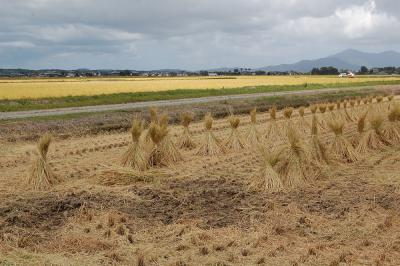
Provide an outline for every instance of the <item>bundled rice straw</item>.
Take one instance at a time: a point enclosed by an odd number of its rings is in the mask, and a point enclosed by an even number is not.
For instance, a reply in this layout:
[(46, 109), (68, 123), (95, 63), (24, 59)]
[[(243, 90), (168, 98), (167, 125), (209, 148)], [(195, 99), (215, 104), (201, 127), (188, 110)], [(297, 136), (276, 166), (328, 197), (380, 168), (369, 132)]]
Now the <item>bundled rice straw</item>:
[(167, 166), (171, 164), (172, 163), (166, 152), (162, 147), (161, 143), (167, 134), (168, 133), (166, 129), (161, 127), (161, 126), (154, 122), (152, 122), (148, 130), (148, 134), (152, 141), (153, 146), (148, 157), (148, 164), (151, 166)]
[(297, 121), (297, 127), (302, 133), (307, 134), (309, 132), (309, 128), (310, 126), (308, 122), (305, 118), (304, 116), (305, 114), (305, 107), (302, 106), (298, 108), (299, 118)]
[(285, 108), (283, 111), (283, 114), (286, 119), (290, 119), (293, 113), (293, 108), (291, 107), (287, 107), (289, 108)]
[(55, 176), (47, 162), (47, 156), (50, 145), (53, 137), (49, 134), (44, 134), (40, 139), (37, 146), (38, 152), (37, 157), (33, 163), (28, 176), (27, 183), (32, 186), (33, 190), (45, 190), (50, 188), (54, 185), (61, 182), (61, 179)]
[[(312, 114), (312, 116), (313, 118), (317, 116), (316, 113), (318, 109), (318, 106), (316, 105), (310, 105), (310, 106), (309, 108)], [(318, 123), (318, 127), (321, 128), (321, 125), (317, 119)]]
[[(148, 129), (144, 129), (143, 133), (140, 138), (139, 142), (140, 144), (141, 142), (148, 152), (150, 152), (153, 142), (152, 144), (151, 138), (149, 134), (149, 130)], [(158, 111), (156, 107), (150, 107), (149, 109), (150, 123), (157, 124), (159, 124), (159, 118)]]
[(353, 116), (348, 112), (348, 108), (344, 108), (344, 112), (346, 121), (349, 122), (353, 122), (355, 121), (355, 117), (354, 119)]
[(318, 124), (317, 117), (313, 116), (312, 120), (311, 133), (311, 141), (310, 139), (311, 153), (312, 157), (316, 162), (324, 164), (329, 164), (330, 162), (326, 149), (325, 145), (320, 141), (318, 134)]
[(325, 104), (320, 104), (318, 107), (319, 110), (321, 114), (320, 115), (321, 119), (320, 120), (320, 126), (324, 129), (326, 129), (326, 116), (325, 114), (327, 109), (327, 105)]
[(388, 104), (388, 109), (389, 111), (392, 105), (392, 103), (394, 99), (394, 95), (392, 94), (387, 96), (388, 101), (387, 106)]
[(344, 121), (341, 119), (336, 119), (327, 122), (329, 127), (335, 135), (333, 141), (330, 146), (329, 151), (332, 155), (334, 157), (341, 161), (350, 162), (355, 162), (359, 160), (359, 155), (354, 149), (350, 142), (349, 143), (343, 134)]
[(163, 131), (166, 132), (165, 136), (162, 140), (160, 144), (162, 150), (164, 150), (167, 155), (170, 156), (170, 160), (175, 163), (180, 161), (184, 159), (183, 158), (180, 152), (174, 143), (168, 129), (169, 118), (167, 114), (163, 114), (160, 118), (159, 123), (160, 126)]
[(312, 114), (315, 115), (317, 111), (318, 107), (317, 105), (310, 105), (310, 107), (309, 107)]
[(247, 134), (247, 141), (250, 146), (253, 147), (253, 148), (258, 146), (260, 142), (259, 134), (256, 127), (257, 119), (256, 121), (257, 109), (255, 108), (250, 111), (251, 122), (248, 133)]
[(130, 131), (132, 138), (132, 142), (129, 146), (127, 151), (123, 154), (122, 161), (122, 166), (128, 166), (136, 170), (142, 171), (147, 169), (149, 165), (148, 166), (148, 161), (145, 150), (140, 143), (139, 140), (143, 132), (143, 122), (135, 119), (132, 124)]
[[(152, 122), (149, 128), (149, 135), (152, 141), (153, 145), (148, 158), (150, 166), (154, 166), (158, 167), (163, 166), (168, 166), (174, 163), (182, 160), (182, 156), (177, 148), (176, 148), (168, 134), (168, 129), (164, 122), (161, 125)], [(164, 121), (166, 118), (164, 117)]]
[[(286, 121), (284, 122), (288, 123), (288, 126), (295, 126), (292, 121), (291, 119), (293, 112), (293, 108), (291, 107), (285, 107), (287, 108), (283, 109), (283, 115)], [(284, 124), (282, 124), (282, 128), (281, 132), (284, 132), (285, 128), (286, 129)]]
[(150, 118), (150, 122), (158, 124), (156, 123), (160, 122), (158, 120), (158, 111), (156, 107), (151, 107), (149, 108)]
[(267, 150), (267, 148), (263, 146), (259, 146), (258, 150), (261, 156), (261, 166), (259, 171), (254, 175), (251, 178), (250, 186), (257, 190), (275, 192), (280, 191), (284, 189), (283, 183), (277, 172), (275, 171), (273, 167), (277, 162), (278, 158), (276, 153), (272, 150)]
[(234, 151), (239, 151), (243, 149), (245, 147), (237, 129), (240, 123), (240, 119), (239, 118), (232, 115), (228, 118), (231, 128), (231, 132), (229, 137), (225, 145), (225, 147)]
[(304, 185), (307, 179), (311, 179), (315, 178), (319, 174), (313, 163), (309, 152), (306, 148), (298, 133), (294, 128), (289, 126), (287, 130), (287, 141), (282, 149), (279, 153), (279, 158), (276, 164), (276, 169), (278, 173), (281, 177), (284, 185), (289, 188), (293, 188)]
[(357, 147), (357, 152), (361, 154), (366, 154), (371, 150), (384, 149), (388, 144), (384, 137), (382, 132), (383, 128), (383, 124), (384, 120), (382, 115), (375, 112), (368, 117), (369, 123), (369, 127), (363, 135), (360, 140)]
[(189, 126), (190, 124), (193, 120), (193, 115), (189, 113), (183, 113), (181, 117), (181, 124), (183, 127), (183, 132), (179, 139), (178, 143), (178, 147), (184, 149), (194, 149), (196, 146), (195, 142), (192, 139), (191, 134), (190, 136)]
[(205, 114), (204, 122), (206, 130), (205, 139), (204, 141), (199, 148), (199, 149), (196, 154), (199, 155), (215, 155), (225, 153), (225, 149), (223, 145), (219, 139), (218, 140), (214, 134), (213, 135), (212, 129), (213, 119), (210, 113)]
[(354, 147), (357, 147), (358, 144), (360, 139), (362, 138), (365, 133), (365, 122), (367, 115), (368, 111), (366, 112), (358, 118), (357, 125), (357, 135), (353, 137), (352, 143)]
[(400, 132), (398, 127), (397, 126), (397, 120), (399, 119), (400, 115), (400, 106), (397, 104), (393, 105), (393, 106), (389, 112), (388, 117), (388, 121), (383, 127), (382, 134), (385, 139), (390, 142), (391, 145), (399, 144), (400, 142)]
[(265, 136), (266, 139), (270, 142), (274, 140), (279, 140), (280, 138), (280, 131), (278, 127), (278, 125), (276, 121), (276, 107), (272, 107), (269, 109), (270, 119)]

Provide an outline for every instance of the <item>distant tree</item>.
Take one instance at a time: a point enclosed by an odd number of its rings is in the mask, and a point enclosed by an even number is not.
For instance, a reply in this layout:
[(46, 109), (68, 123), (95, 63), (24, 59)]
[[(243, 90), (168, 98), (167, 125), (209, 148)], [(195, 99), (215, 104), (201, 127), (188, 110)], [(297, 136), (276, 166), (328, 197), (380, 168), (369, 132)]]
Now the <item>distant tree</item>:
[(311, 72), (312, 75), (320, 75), (320, 69), (318, 68), (313, 68)]
[(209, 72), (208, 74), (208, 71), (200, 71), (200, 75), (203, 76), (208, 76)]
[(120, 72), (120, 76), (130, 76), (131, 75), (131, 71), (127, 70), (123, 70), (121, 71)]
[(365, 66), (361, 66), (359, 73), (360, 74), (368, 74), (369, 71), (367, 67)]
[(266, 75), (266, 71), (260, 70), (258, 70), (254, 72), (256, 73), (254, 74), (259, 75)]
[(339, 72), (337, 68), (330, 66), (329, 67), (313, 68), (311, 72), (312, 75), (335, 75), (339, 74)]

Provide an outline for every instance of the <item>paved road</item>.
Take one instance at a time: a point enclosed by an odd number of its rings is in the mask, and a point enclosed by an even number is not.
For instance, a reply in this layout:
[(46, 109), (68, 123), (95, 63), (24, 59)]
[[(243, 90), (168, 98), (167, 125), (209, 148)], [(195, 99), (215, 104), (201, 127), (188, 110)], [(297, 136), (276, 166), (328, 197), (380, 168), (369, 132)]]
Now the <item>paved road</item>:
[(108, 105), (88, 106), (80, 107), (60, 108), (45, 110), (20, 111), (14, 112), (0, 112), (0, 120), (17, 119), (34, 117), (49, 116), (83, 113), (87, 113), (122, 110), (130, 110), (140, 108), (144, 108), (152, 106), (162, 107), (165, 106), (173, 106), (189, 104), (204, 103), (227, 100), (244, 99), (273, 96), (296, 95), (317, 94), (329, 92), (336, 92), (349, 89), (354, 90), (370, 89), (378, 87), (383, 88), (386, 86), (368, 86), (366, 87), (336, 88), (332, 88), (313, 90), (291, 91), (260, 93), (235, 95), (217, 96), (197, 98), (192, 98), (173, 100), (167, 100), (153, 101), (119, 104)]

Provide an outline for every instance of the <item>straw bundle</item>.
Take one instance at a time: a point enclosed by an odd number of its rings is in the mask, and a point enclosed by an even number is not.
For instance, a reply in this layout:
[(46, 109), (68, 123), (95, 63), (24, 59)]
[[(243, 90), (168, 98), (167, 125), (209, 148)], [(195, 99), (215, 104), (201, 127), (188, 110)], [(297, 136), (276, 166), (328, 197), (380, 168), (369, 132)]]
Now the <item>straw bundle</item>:
[(324, 164), (329, 164), (330, 160), (328, 157), (327, 150), (325, 146), (320, 140), (318, 134), (318, 121), (316, 116), (313, 116), (312, 120), (311, 133), (311, 138), (310, 142), (311, 152), (312, 157), (316, 162)]
[(166, 133), (164, 137), (160, 143), (160, 148), (170, 157), (170, 161), (174, 163), (184, 160), (180, 152), (174, 143), (168, 129), (169, 119), (168, 114), (164, 114), (160, 117), (159, 122), (159, 127), (160, 125), (162, 131)]
[(199, 149), (196, 154), (199, 155), (215, 155), (223, 153), (225, 153), (225, 148), (219, 139), (218, 140), (214, 134), (213, 135), (212, 129), (213, 119), (210, 113), (205, 114), (204, 123), (206, 130), (206, 132), (204, 141), (199, 148)]
[(123, 154), (122, 159), (122, 166), (128, 166), (136, 170), (142, 171), (148, 168), (148, 160), (144, 149), (140, 143), (139, 140), (143, 132), (143, 122), (135, 119), (132, 124), (130, 131), (132, 138), (132, 142), (129, 146), (127, 151)]
[(48, 134), (44, 134), (40, 139), (37, 146), (38, 152), (37, 157), (34, 161), (29, 173), (27, 181), (28, 185), (32, 186), (33, 189), (38, 190), (45, 190), (50, 188), (54, 185), (61, 182), (61, 179), (54, 175), (47, 161), (47, 156), (50, 144), (52, 140), (52, 136)]
[(263, 146), (259, 146), (258, 149), (261, 159), (261, 166), (259, 171), (254, 175), (251, 178), (250, 186), (254, 189), (264, 191), (276, 192), (284, 189), (283, 183), (277, 172), (274, 170), (273, 166), (276, 165), (278, 158), (276, 151), (272, 150), (268, 150)]
[(282, 149), (279, 153), (279, 158), (276, 164), (276, 170), (281, 177), (284, 185), (289, 188), (293, 188), (304, 185), (307, 179), (311, 179), (317, 177), (317, 172), (312, 161), (311, 156), (309, 152), (306, 148), (298, 133), (294, 128), (289, 126), (287, 130), (287, 141)]
[(181, 125), (183, 126), (183, 130), (182, 134), (179, 139), (178, 142), (177, 146), (182, 149), (188, 149), (190, 150), (195, 148), (196, 147), (196, 143), (193, 141), (189, 130), (189, 126), (190, 124), (193, 120), (193, 115), (189, 113), (185, 113), (181, 115)]
[(399, 144), (400, 142), (400, 131), (398, 127), (397, 126), (397, 120), (399, 119), (400, 115), (400, 106), (396, 104), (391, 109), (388, 114), (388, 121), (383, 127), (382, 134), (385, 139), (392, 145)]
[(257, 119), (256, 121), (257, 109), (255, 108), (251, 110), (250, 115), (251, 119), (251, 123), (249, 129), (247, 133), (247, 141), (249, 145), (249, 146), (253, 147), (253, 148), (258, 146), (260, 142), (260, 139), (259, 134), (256, 127)]
[(240, 123), (240, 119), (239, 118), (232, 115), (228, 118), (231, 128), (231, 132), (227, 141), (225, 145), (225, 147), (234, 151), (238, 151), (242, 150), (245, 146), (241, 138), (237, 129)]
[(341, 119), (336, 119), (334, 120), (328, 121), (328, 126), (335, 135), (333, 141), (330, 146), (328, 151), (332, 156), (340, 161), (351, 162), (355, 162), (359, 160), (359, 155), (354, 149), (350, 142), (349, 143), (343, 134), (344, 121)]
[(280, 139), (280, 131), (278, 127), (278, 125), (276, 121), (276, 107), (272, 107), (269, 109), (270, 119), (266, 132), (265, 137), (269, 142)]
[(369, 127), (363, 135), (360, 140), (357, 147), (357, 152), (361, 154), (367, 153), (371, 150), (384, 149), (388, 144), (388, 143), (382, 133), (383, 129), (383, 123), (384, 121), (383, 116), (376, 112), (369, 115)]
[(168, 166), (183, 159), (182, 156), (178, 150), (172, 142), (168, 134), (168, 130), (167, 126), (163, 125), (159, 125), (153, 122), (152, 122), (149, 128), (149, 135), (152, 141), (153, 146), (148, 157), (148, 161), (150, 166), (154, 166), (158, 167), (163, 166)]
[(302, 133), (307, 134), (309, 132), (309, 128), (310, 126), (308, 122), (305, 118), (305, 107), (302, 106), (298, 108), (299, 118), (297, 121), (297, 127)]

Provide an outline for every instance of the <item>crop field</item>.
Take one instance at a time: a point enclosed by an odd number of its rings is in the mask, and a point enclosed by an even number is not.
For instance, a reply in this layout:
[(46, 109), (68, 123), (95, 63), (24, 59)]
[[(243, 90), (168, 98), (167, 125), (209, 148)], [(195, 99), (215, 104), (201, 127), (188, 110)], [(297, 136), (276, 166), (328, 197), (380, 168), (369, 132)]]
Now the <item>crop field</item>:
[(390, 95), (386, 97), (361, 97), (331, 102), (322, 102), (299, 108), (288, 107), (278, 110), (273, 107), (266, 112), (254, 110), (245, 114), (237, 114), (233, 109), (229, 117), (217, 118), (209, 113), (196, 123), (188, 109), (182, 112), (179, 126), (171, 123), (168, 114), (153, 108), (146, 111), (146, 115), (133, 117), (129, 131), (67, 137), (45, 134), (34, 140), (3, 142), (0, 152), (0, 264), (11, 265), (233, 265), (397, 265), (400, 258), (400, 106), (398, 97)]
[(237, 77), (183, 77), (151, 78), (82, 78), (60, 79), (4, 79), (0, 80), (0, 100), (33, 99), (73, 96), (91, 96), (105, 94), (127, 93), (150, 92), (155, 92), (186, 89), (221, 89), (264, 86), (273, 86), (311, 84), (332, 84), (332, 86), (339, 84), (347, 84), (363, 82), (394, 81), (400, 81), (400, 77), (394, 76), (368, 76), (358, 77), (350, 79), (346, 78), (341, 79), (335, 76), (239, 76)]

